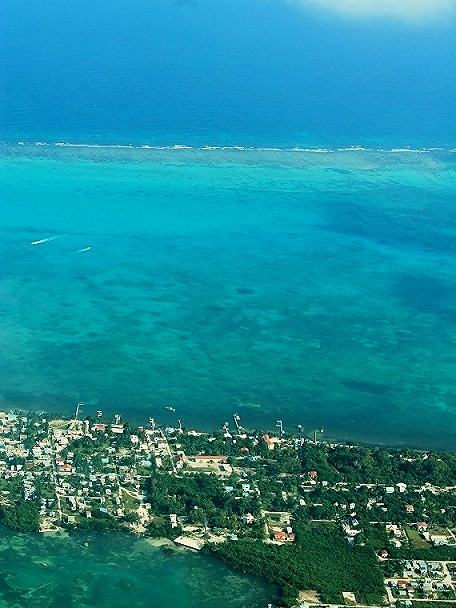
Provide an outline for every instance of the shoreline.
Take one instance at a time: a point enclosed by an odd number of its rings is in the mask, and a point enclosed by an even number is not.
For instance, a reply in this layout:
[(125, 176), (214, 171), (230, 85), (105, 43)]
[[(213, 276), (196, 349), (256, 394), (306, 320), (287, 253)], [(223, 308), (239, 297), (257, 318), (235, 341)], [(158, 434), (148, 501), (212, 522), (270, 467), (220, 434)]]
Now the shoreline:
[[(161, 429), (150, 419), (151, 429), (137, 428), (125, 420), (78, 418), (80, 403), (73, 417), (53, 420), (42, 415), (20, 416), (16, 413), (2, 413), (7, 433), (13, 436), (3, 469), (6, 486), (14, 492), (2, 512), (2, 523), (13, 530), (70, 537), (87, 548), (91, 542), (86, 533), (126, 533), (167, 555), (202, 552), (233, 569), (272, 583), (281, 589), (282, 604), (291, 605), (306, 578), (303, 570), (289, 573), (287, 561), (307, 555), (311, 564), (336, 545), (337, 555), (344, 554), (354, 576), (361, 561), (370, 573), (378, 598), (385, 579), (378, 564), (376, 535), (367, 543), (370, 549), (364, 554), (365, 541), (353, 549), (347, 539), (353, 538), (365, 528), (368, 540), (372, 524), (402, 520), (402, 510), (407, 502), (406, 519), (410, 527), (434, 524), (428, 531), (437, 538), (455, 538), (446, 514), (447, 492), (453, 490), (456, 453), (438, 457), (433, 454), (372, 452), (367, 448), (356, 448), (350, 461), (350, 448), (323, 441), (317, 430), (313, 441), (284, 435), (280, 421), (278, 434), (250, 436), (239, 424), (240, 416), (234, 417), (237, 432), (220, 431), (215, 437), (186, 435), (183, 429)], [(325, 603), (341, 592), (340, 583), (333, 587), (319, 574), (308, 583), (320, 593)], [(32, 429), (33, 445), (32, 456), (13, 437), (17, 435), (24, 439)], [(438, 498), (428, 515), (421, 505), (427, 492)], [(36, 492), (38, 503), (26, 504), (33, 496), (37, 478), (51, 500)], [(274, 482), (284, 483), (284, 476), (290, 480), (289, 491), (284, 491), (278, 500)], [(403, 546), (389, 543), (387, 532), (380, 540), (391, 555)], [(347, 496), (335, 502), (333, 492), (353, 492)], [(277, 572), (272, 574), (268, 568), (270, 559), (276, 559)], [(8, 456), (22, 458), (9, 469)], [(414, 463), (408, 471), (401, 470), (403, 461)], [(354, 585), (352, 592), (364, 597), (362, 588)], [(17, 490), (17, 479), (23, 481), (24, 494)], [(446, 544), (455, 552), (456, 544), (439, 542), (436, 548)], [(289, 543), (291, 550), (281, 552), (280, 545)], [(347, 507), (358, 509), (347, 518)], [(366, 463), (360, 476), (359, 461)], [(362, 485), (366, 493), (354, 494)], [(97, 466), (93, 459), (95, 455), (101, 456)], [(113, 454), (111, 463), (103, 454)], [(436, 477), (441, 485), (430, 484)], [(333, 562), (336, 572), (341, 562)], [(94, 466), (85, 466), (88, 459)], [(317, 496), (321, 503), (312, 503)]]
[[(388, 441), (387, 437), (375, 440), (362, 437), (358, 438), (347, 436), (346, 432), (339, 434), (332, 429), (328, 434), (325, 430), (323, 435), (318, 434), (319, 442), (328, 444), (357, 445), (362, 447), (397, 450), (404, 449), (411, 449), (420, 452), (453, 452), (453, 446), (443, 447), (427, 446), (419, 442), (415, 443), (404, 441)], [(43, 413), (50, 416), (60, 417), (70, 420), (72, 419), (72, 410), (65, 412), (39, 408), (36, 409), (19, 407), (12, 404), (5, 409), (4, 403), (0, 402), (0, 410), (21, 413)], [(196, 420), (195, 424), (184, 427), (188, 430), (194, 430), (199, 433), (210, 435), (222, 425), (211, 425), (206, 422)], [(274, 435), (276, 432), (276, 428), (268, 423), (251, 426), (246, 431), (247, 433), (262, 432)], [(133, 424), (140, 426), (146, 425), (146, 418), (139, 416), (126, 416), (126, 420)], [(298, 435), (298, 428), (292, 424), (285, 429), (285, 434), (291, 436)], [(156, 427), (163, 428), (171, 427), (174, 425), (159, 421)], [(310, 441), (312, 440), (311, 433), (304, 433), (302, 437)], [(99, 404), (95, 404), (93, 408), (100, 408)], [(107, 410), (107, 416), (112, 416), (111, 412)], [(291, 428), (294, 432), (289, 432), (287, 428)], [(247, 417), (244, 414), (243, 420)], [(87, 416), (91, 416), (88, 412)]]
[(142, 538), (150, 545), (156, 548), (164, 548), (169, 547), (177, 550), (181, 549), (172, 540), (166, 537), (153, 538), (151, 537), (143, 536)]

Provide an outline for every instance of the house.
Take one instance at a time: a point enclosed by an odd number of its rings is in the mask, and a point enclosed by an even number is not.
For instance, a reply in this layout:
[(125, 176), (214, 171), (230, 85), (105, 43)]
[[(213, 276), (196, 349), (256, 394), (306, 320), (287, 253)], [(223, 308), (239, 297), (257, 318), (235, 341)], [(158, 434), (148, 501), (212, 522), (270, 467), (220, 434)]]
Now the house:
[(273, 533), (273, 540), (280, 542), (294, 542), (296, 536), (292, 533), (290, 533), (282, 531), (277, 531)]
[(274, 448), (274, 443), (270, 438), (268, 434), (264, 434), (262, 438), (266, 445), (269, 450), (273, 450)]
[(216, 534), (220, 535), (225, 534), (227, 530), (224, 528), (218, 527), (214, 527), (213, 530), (214, 534)]
[(226, 463), (227, 461), (227, 456), (217, 455), (199, 455), (195, 456), (195, 462), (204, 463)]
[(428, 524), (425, 522), (424, 522), (420, 521), (422, 522), (417, 522), (417, 529), (422, 532), (427, 531)]
[(434, 546), (448, 545), (448, 539), (446, 536), (440, 535), (434, 535), (430, 534), (430, 539)]
[(400, 528), (395, 524), (387, 524), (385, 527), (387, 533), (393, 534), (396, 537), (401, 537), (402, 533)]
[(418, 561), (417, 564), (419, 570), (421, 575), (422, 574), (427, 573), (427, 569), (428, 570), (426, 562), (422, 561)]
[(59, 473), (63, 473), (68, 474), (72, 472), (72, 468), (71, 464), (67, 463), (61, 463), (58, 465), (58, 469)]

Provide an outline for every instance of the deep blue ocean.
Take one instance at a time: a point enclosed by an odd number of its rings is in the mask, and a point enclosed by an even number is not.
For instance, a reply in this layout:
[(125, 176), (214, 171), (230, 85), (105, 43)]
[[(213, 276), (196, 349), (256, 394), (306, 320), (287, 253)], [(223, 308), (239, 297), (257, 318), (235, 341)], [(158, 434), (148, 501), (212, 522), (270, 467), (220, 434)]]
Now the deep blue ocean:
[(362, 20), (343, 18), (330, 11), (317, 10), (309, 0), (133, 0), (127, 3), (116, 0), (50, 0), (46, 2), (0, 0), (0, 137), (4, 140), (32, 139), (118, 143), (139, 143), (249, 145), (350, 145), (385, 142), (397, 145), (453, 145), (456, 133), (454, 110), (456, 99), (455, 58), (456, 50), (456, 21), (445, 16), (429, 24), (375, 17)]

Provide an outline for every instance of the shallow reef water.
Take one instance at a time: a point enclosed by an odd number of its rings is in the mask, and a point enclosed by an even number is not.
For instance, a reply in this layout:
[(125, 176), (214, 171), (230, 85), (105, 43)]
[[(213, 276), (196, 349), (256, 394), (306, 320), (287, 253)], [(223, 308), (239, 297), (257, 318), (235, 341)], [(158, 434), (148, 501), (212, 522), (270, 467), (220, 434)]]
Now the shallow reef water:
[[(70, 535), (60, 533), (19, 535), (2, 528), (0, 532), (0, 607), (5, 608), (53, 608), (59, 606), (108, 608), (144, 607), (152, 605), (174, 608), (189, 608), (202, 605), (214, 608), (224, 605), (234, 608), (261, 608), (276, 597), (276, 589), (258, 579), (233, 572), (216, 560), (185, 550), (179, 550), (168, 556), (160, 546), (145, 539), (120, 533), (102, 533), (88, 534), (77, 532)], [(18, 538), (22, 547), (26, 552), (26, 556), (15, 548)], [(216, 587), (211, 583), (214, 579), (220, 582)]]
[(336, 149), (332, 150), (107, 146), (7, 144), (1, 146), (1, 185), (5, 200), (0, 211), (0, 317), (2, 406), (71, 412), (78, 401), (85, 402), (87, 415), (99, 409), (145, 424), (151, 415), (164, 424), (215, 428), (238, 412), (245, 427), (271, 429), (280, 417), (287, 431), (302, 423), (308, 436), (323, 425), (327, 438), (443, 449), (452, 447), (456, 403), (454, 346), (456, 317), (455, 248), (456, 212), (452, 203), (456, 187), (455, 156), (451, 150)]

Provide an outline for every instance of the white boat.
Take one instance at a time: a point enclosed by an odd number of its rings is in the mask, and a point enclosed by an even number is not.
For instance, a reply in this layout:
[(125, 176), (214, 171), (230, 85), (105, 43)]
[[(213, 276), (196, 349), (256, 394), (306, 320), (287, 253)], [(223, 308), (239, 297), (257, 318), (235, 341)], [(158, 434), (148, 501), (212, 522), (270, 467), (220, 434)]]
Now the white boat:
[(30, 242), (31, 245), (38, 245), (40, 244), (49, 242), (57, 239), (62, 238), (63, 235), (58, 235), (50, 237), (49, 237)]

